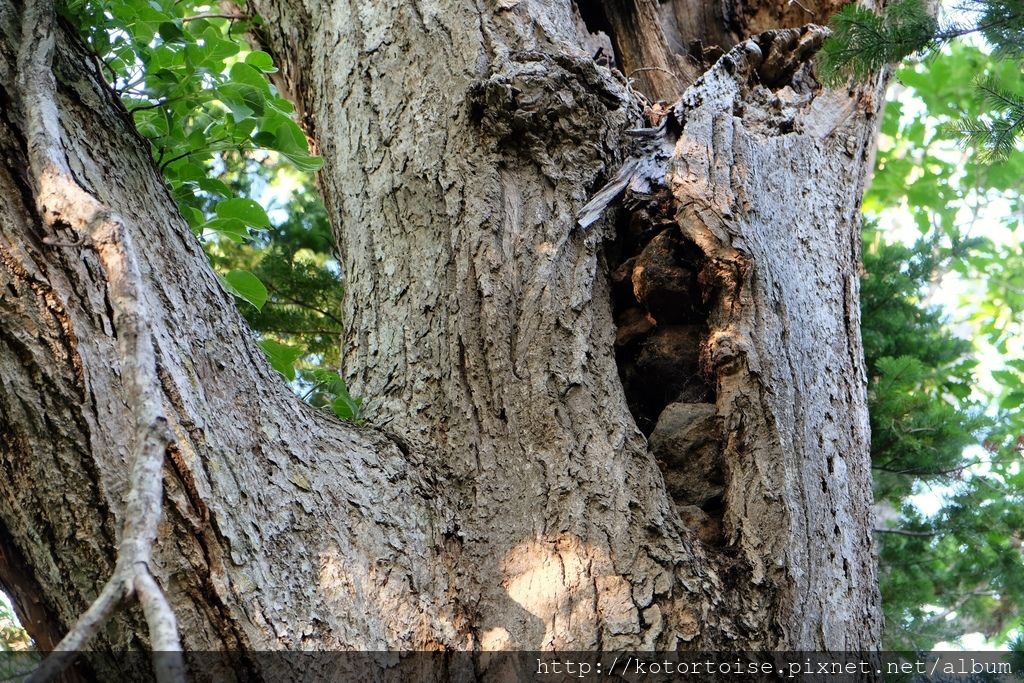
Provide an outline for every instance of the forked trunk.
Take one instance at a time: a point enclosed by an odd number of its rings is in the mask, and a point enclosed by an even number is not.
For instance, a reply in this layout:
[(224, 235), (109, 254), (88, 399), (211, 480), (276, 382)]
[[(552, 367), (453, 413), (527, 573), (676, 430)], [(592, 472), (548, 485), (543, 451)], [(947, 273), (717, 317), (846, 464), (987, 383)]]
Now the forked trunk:
[[(879, 89), (822, 90), (808, 61), (824, 36), (818, 28), (763, 31), (827, 18), (831, 5), (811, 11), (787, 2), (741, 5), (729, 13), (686, 2), (442, 2), (309, 4), (255, 0), (266, 34), (259, 37), (283, 65), (278, 85), (295, 98), (326, 162), (320, 180), (345, 266), (347, 335), (345, 365), (353, 391), (365, 397), (371, 429), (354, 428), (300, 403), (267, 365), (176, 210), (130, 121), (75, 40), (64, 34), (56, 61), (65, 144), (81, 182), (129, 221), (144, 269), (166, 405), (176, 436), (165, 466), (166, 501), (155, 571), (177, 612), (184, 645), (192, 649), (857, 649), (877, 646), (880, 622), (872, 545), (865, 384), (858, 315), (859, 200), (870, 157)], [(8, 4), (0, 14), (0, 291), (0, 520), (3, 576), (30, 631), (45, 648), (70, 626), (110, 572), (126, 484), (127, 414), (103, 273), (89, 248), (45, 245), (35, 212), (13, 71), (20, 10)], [(105, 647), (138, 647), (139, 618), (128, 612), (105, 632)]]

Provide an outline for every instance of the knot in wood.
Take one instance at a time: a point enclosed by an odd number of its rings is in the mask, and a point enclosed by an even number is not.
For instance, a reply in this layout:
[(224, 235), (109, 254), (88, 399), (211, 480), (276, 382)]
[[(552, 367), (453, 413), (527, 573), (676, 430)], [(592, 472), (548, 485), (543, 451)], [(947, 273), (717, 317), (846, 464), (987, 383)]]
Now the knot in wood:
[(601, 153), (600, 145), (610, 129), (618, 130), (632, 103), (625, 90), (591, 60), (562, 55), (552, 55), (533, 52), (518, 52), (494, 68), (491, 75), (470, 88), (468, 96), (471, 117), (479, 126), (482, 132), (499, 146), (513, 149), (539, 160), (572, 150), (589, 149), (595, 154)]

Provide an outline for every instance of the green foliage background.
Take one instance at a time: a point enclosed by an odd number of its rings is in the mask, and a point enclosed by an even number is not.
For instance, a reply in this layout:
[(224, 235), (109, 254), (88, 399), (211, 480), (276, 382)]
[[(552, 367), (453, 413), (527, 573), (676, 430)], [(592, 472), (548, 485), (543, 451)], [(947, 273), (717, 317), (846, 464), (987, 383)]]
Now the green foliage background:
[(865, 199), (864, 277), (862, 283), (863, 340), (870, 378), (869, 395), (876, 504), (881, 513), (879, 533), (886, 648), (924, 649), (970, 632), (981, 632), (991, 644), (1020, 646), (1024, 595), (1022, 547), (1024, 475), (1022, 471), (1024, 368), (1020, 315), (1024, 307), (1024, 266), (1021, 193), (1024, 163), (1019, 141), (1024, 128), (1024, 83), (1021, 76), (1024, 45), (1024, 3), (1019, 0), (970, 0), (932, 17), (920, 0), (899, 0), (878, 13), (850, 4), (832, 19), (833, 34), (818, 59), (824, 79), (839, 87), (850, 77), (858, 80), (906, 57), (884, 112), (875, 176)]
[(329, 225), (311, 176), (323, 162), (310, 152), (305, 136), (293, 118), (293, 106), (279, 95), (270, 78), (277, 70), (270, 54), (250, 48), (248, 37), (259, 33), (261, 21), (240, 8), (230, 12), (195, 0), (70, 0), (62, 7), (64, 16), (78, 26), (98, 57), (103, 72), (144, 136), (150, 139), (154, 160), (163, 174), (184, 218), (202, 243), (226, 290), (238, 297), (242, 312), (260, 336), (260, 344), (273, 365), (312, 404), (329, 408), (340, 418), (360, 421), (360, 400), (351, 396), (339, 372), (342, 290), (339, 265), (333, 256)]

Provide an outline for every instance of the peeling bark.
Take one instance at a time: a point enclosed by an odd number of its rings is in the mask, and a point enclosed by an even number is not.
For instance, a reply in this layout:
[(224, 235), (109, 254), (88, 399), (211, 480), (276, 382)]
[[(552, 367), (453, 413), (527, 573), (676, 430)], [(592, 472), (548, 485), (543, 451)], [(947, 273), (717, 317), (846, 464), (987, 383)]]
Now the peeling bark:
[[(744, 37), (769, 17), (791, 26), (804, 23), (787, 3), (748, 5), (720, 20), (713, 6), (658, 6), (661, 35), (624, 35), (607, 13), (626, 3), (601, 3), (617, 60), (626, 60), (628, 39), (659, 45), (669, 80), (634, 83), (593, 59), (593, 16), (566, 2), (308, 4), (255, 0), (267, 33), (260, 38), (281, 63), (280, 86), (298, 98), (326, 164), (320, 179), (347, 273), (346, 369), (374, 428), (359, 430), (298, 402), (269, 368), (171, 202), (139, 138), (75, 40), (62, 35), (56, 57), (64, 145), (79, 183), (125, 217), (139, 252), (164, 404), (175, 438), (164, 465), (165, 509), (152, 568), (177, 613), (185, 649), (225, 649), (224, 669), (260, 676), (252, 650), (500, 648), (858, 649), (876, 647), (880, 629), (872, 550), (864, 372), (859, 343), (857, 206), (868, 163), (878, 92), (821, 90), (807, 63), (822, 35), (815, 27)], [(42, 242), (14, 81), (18, 11), (7, 4), (0, 18), (0, 262), (0, 521), (43, 595), (33, 633), (67, 629), (94, 596), (112, 567), (127, 485), (125, 434), (132, 433), (106, 284), (91, 250), (54, 249)], [(703, 495), (687, 471), (696, 439), (646, 439), (668, 406), (684, 403), (712, 421), (703, 476), (722, 491)], [(641, 387), (623, 367), (645, 353), (696, 390)], [(120, 616), (102, 636), (104, 648), (143, 646), (137, 613)], [(576, 222), (582, 206), (617, 176), (604, 215), (585, 231)], [(679, 60), (678, 45), (701, 41), (700, 61)], [(673, 107), (653, 108), (635, 94), (646, 89), (650, 100), (684, 95)], [(700, 76), (711, 44), (729, 52)], [(7, 584), (24, 582), (12, 568), (2, 572)]]

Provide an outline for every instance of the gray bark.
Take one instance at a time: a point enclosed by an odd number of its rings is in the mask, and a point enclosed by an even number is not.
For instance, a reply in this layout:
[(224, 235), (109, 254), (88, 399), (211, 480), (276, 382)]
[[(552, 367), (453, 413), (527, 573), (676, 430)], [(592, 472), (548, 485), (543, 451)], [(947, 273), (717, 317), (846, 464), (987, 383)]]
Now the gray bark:
[[(348, 334), (345, 365), (354, 392), (365, 396), (372, 429), (357, 429), (298, 402), (268, 366), (176, 211), (131, 123), (72, 37), (58, 43), (57, 68), (64, 142), (79, 182), (126, 218), (144, 278), (165, 406), (175, 437), (164, 468), (165, 506), (153, 570), (176, 611), (186, 649), (796, 648), (851, 649), (877, 646), (880, 624), (872, 547), (864, 369), (859, 340), (857, 208), (874, 129), (878, 87), (821, 90), (806, 64), (820, 33), (794, 30), (731, 45), (774, 21), (801, 25), (788, 3), (760, 3), (716, 24), (706, 7), (666, 3), (675, 18), (641, 34), (661, 47), (671, 79), (631, 83), (593, 60), (585, 23), (570, 2), (306, 4), (257, 0), (267, 33), (259, 37), (282, 63), (278, 86), (295, 98), (326, 162), (320, 181), (344, 261)], [(107, 277), (89, 249), (46, 246), (27, 170), (14, 68), (18, 7), (5, 4), (0, 19), (0, 400), (0, 511), (6, 582), (39, 642), (53, 642), (96, 595), (112, 568), (127, 479), (125, 435), (133, 432), (107, 302)], [(709, 388), (722, 497), (710, 514), (670, 493), (664, 481), (686, 477), (651, 453), (616, 364), (611, 244), (634, 216), (614, 205), (587, 231), (577, 228), (577, 212), (629, 158), (656, 158), (624, 131), (645, 124), (637, 87), (656, 100), (675, 96), (689, 85), (660, 140), (668, 152), (653, 168), (674, 236), (699, 250), (700, 287), (678, 297), (705, 312), (689, 350)], [(733, 50), (693, 84), (705, 64), (683, 68), (678, 46), (695, 40)], [(107, 647), (137, 647), (138, 615), (127, 612), (103, 634)], [(647, 59), (653, 47), (635, 53), (607, 20), (619, 61)], [(659, 188), (635, 182), (628, 198)], [(710, 515), (719, 530), (694, 528)]]
[[(301, 649), (311, 641), (322, 647), (382, 648), (408, 633), (409, 643), (423, 643), (446, 618), (445, 569), (436, 559), (440, 535), (450, 515), (428, 474), (410, 467), (396, 446), (372, 431), (354, 429), (298, 401), (269, 366), (176, 210), (126, 113), (97, 81), (85, 52), (65, 40), (57, 49), (61, 119), (78, 181), (126, 219), (148, 287), (144, 293), (157, 348), (160, 383), (175, 439), (164, 468), (166, 498), (154, 569), (175, 607), (184, 643), (189, 649)], [(15, 27), (8, 13), (4, 23), (2, 90), (4, 164), (0, 176), (5, 201), (0, 205), (2, 409), (0, 456), (4, 467), (2, 506), (5, 536), (36, 585), (12, 585), (18, 603), (36, 603), (46, 618), (39, 621), (23, 610), (31, 633), (62, 633), (97, 594), (111, 571), (127, 485), (128, 439), (134, 427), (121, 378), (103, 272), (89, 247), (54, 247), (43, 244), (21, 139), (12, 70)], [(107, 631), (107, 646), (129, 648), (143, 631), (132, 613)], [(379, 601), (382, 610), (366, 609), (365, 601)], [(437, 592), (420, 595), (419, 586), (433, 586)]]

